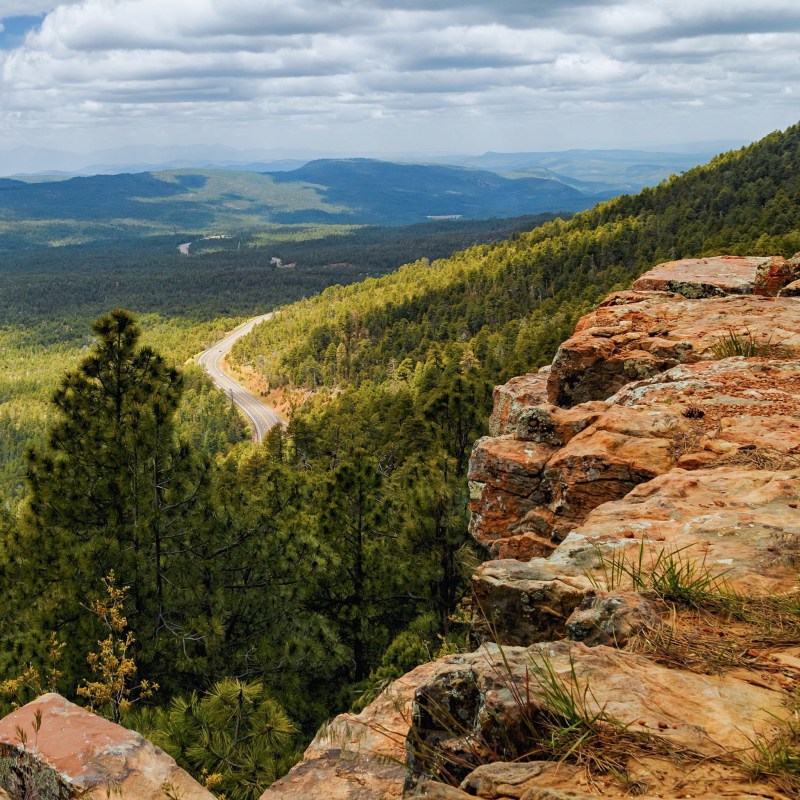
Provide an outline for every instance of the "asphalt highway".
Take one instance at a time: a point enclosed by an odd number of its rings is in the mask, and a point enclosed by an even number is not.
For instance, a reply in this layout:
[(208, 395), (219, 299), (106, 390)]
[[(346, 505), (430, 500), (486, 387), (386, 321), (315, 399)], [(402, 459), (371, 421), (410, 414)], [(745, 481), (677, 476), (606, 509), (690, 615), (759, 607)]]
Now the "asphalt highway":
[(251, 331), (254, 326), (272, 318), (272, 312), (252, 319), (237, 328), (225, 338), (198, 356), (197, 361), (207, 373), (218, 388), (226, 393), (247, 418), (253, 428), (255, 440), (260, 443), (269, 429), (278, 424), (284, 424), (283, 420), (265, 403), (222, 371), (220, 364), (237, 340)]

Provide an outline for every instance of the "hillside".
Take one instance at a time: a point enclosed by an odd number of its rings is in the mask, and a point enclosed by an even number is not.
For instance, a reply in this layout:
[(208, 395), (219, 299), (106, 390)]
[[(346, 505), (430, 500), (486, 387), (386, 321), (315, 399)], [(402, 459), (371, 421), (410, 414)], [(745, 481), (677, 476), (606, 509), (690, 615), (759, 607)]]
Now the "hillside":
[(800, 177), (792, 165), (800, 153), (800, 128), (794, 127), (741, 150), (727, 154), (657, 187), (606, 202), (565, 222), (554, 221), (504, 243), (475, 247), (444, 261), (414, 263), (383, 279), (325, 291), (321, 296), (285, 309), (275, 324), (261, 328), (236, 348), (236, 357), (250, 365), (260, 356), (260, 370), (272, 385), (342, 386), (342, 374), (331, 370), (332, 351), (344, 346), (348, 364), (343, 383), (356, 385), (365, 380), (386, 381), (390, 363), (408, 360), (410, 370), (426, 362), (432, 349), (438, 346), (464, 354), (471, 351), (492, 381), (547, 358), (571, 329), (577, 317), (614, 285), (624, 285), (655, 262), (716, 252), (792, 254), (800, 248), (800, 229), (796, 223), (800, 199)]

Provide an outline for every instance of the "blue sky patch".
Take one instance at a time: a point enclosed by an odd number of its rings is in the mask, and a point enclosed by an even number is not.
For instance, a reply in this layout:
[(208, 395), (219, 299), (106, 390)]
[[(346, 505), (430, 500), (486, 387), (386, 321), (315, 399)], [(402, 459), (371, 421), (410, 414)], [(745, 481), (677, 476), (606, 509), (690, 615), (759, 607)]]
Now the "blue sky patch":
[(0, 49), (6, 50), (14, 48), (21, 44), (27, 32), (38, 27), (41, 23), (45, 15), (22, 15), (9, 17), (0, 20), (0, 25), (4, 26), (0, 34)]

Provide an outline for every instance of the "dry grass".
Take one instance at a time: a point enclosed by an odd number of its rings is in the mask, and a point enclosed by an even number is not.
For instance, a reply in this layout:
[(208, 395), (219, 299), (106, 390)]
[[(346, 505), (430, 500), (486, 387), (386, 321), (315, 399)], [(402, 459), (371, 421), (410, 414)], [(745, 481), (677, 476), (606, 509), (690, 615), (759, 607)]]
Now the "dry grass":
[(774, 471), (790, 470), (800, 468), (800, 455), (781, 451), (772, 448), (752, 446), (746, 446), (741, 448), (733, 455), (722, 460), (721, 464), (751, 466), (758, 469)]
[(700, 447), (700, 442), (704, 434), (703, 430), (693, 426), (688, 429), (681, 430), (675, 433), (671, 438), (669, 452), (671, 458), (676, 462), (684, 455), (697, 451)]

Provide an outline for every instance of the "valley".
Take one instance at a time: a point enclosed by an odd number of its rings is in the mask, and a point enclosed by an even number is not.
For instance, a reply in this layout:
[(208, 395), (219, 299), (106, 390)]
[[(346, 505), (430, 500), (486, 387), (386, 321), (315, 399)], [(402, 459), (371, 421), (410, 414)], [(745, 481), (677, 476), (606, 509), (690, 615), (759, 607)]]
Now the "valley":
[[(689, 335), (666, 333), (667, 323), (638, 332), (624, 315), (642, 311), (627, 292), (635, 279), (661, 262), (732, 253), (781, 267), (800, 247), (795, 210), (800, 207), (800, 128), (794, 127), (637, 193), (610, 199), (573, 214), (379, 227), (334, 219), (359, 193), (315, 185), (332, 165), (306, 165), (292, 178), (269, 178), (270, 191), (301, 178), (317, 206), (285, 211), (301, 215), (212, 240), (222, 214), (248, 216), (266, 183), (256, 178), (240, 208), (221, 212), (219, 186), (184, 172), (170, 180), (126, 176), (137, 192), (149, 186), (148, 208), (187, 206), (190, 231), (165, 231), (155, 210), (149, 235), (106, 239), (108, 227), (89, 243), (52, 245), (52, 220), (42, 212), (42, 242), (9, 238), (2, 263), (0, 425), (3, 446), (0, 593), (6, 616), (0, 628), (0, 659), (6, 712), (50, 688), (73, 700), (87, 697), (93, 674), (86, 656), (101, 649), (108, 630), (91, 608), (120, 597), (138, 678), (160, 686), (151, 696), (129, 680), (124, 701), (98, 700), (95, 708), (148, 737), (200, 781), (219, 775), (206, 790), (253, 800), (292, 766), (324, 721), (342, 712), (364, 720), (386, 706), (385, 687), (409, 674), (435, 698), (460, 658), (484, 682), (472, 645), (487, 623), (478, 618), (474, 597), (492, 577), (496, 558), (559, 543), (573, 525), (584, 524), (581, 488), (552, 478), (569, 496), (559, 506), (518, 495), (541, 454), (556, 463), (566, 442), (487, 441), (495, 386), (504, 385), (492, 424), (497, 435), (504, 396), (516, 424), (534, 426), (539, 406), (512, 380), (550, 364), (557, 352), (579, 365), (575, 374), (561, 365), (557, 414), (569, 414), (585, 354), (619, 348), (619, 357), (598, 357), (583, 371), (619, 379), (624, 372), (668, 369)], [(255, 447), (241, 417), (192, 359), (202, 351), (212, 360), (224, 353), (228, 361), (286, 400), (288, 424), (270, 426)], [(281, 729), (281, 737), (263, 742), (249, 778), (240, 771), (237, 732), (253, 722)], [(595, 312), (623, 320), (612, 330), (567, 349), (579, 320)], [(214, 763), (202, 741), (212, 728), (224, 731), (228, 757)], [(249, 699), (235, 726), (225, 728), (221, 709), (234, 697)], [(780, 306), (783, 331), (795, 302), (764, 297), (747, 314)], [(423, 754), (413, 754), (415, 770), (445, 781), (468, 776), (429, 770)], [(652, 314), (679, 329), (655, 287)], [(558, 645), (556, 668), (563, 672), (573, 645)], [(607, 658), (617, 666), (645, 658), (621, 652)], [(597, 439), (617, 435), (615, 409)], [(431, 743), (448, 734), (438, 717), (431, 722)], [(275, 314), (230, 341), (224, 333)], [(98, 215), (103, 192), (86, 202), (87, 216)], [(398, 197), (388, 190), (375, 207), (389, 210)], [(575, 403), (598, 403), (589, 383)], [(762, 337), (767, 323), (746, 317), (753, 334)], [(650, 449), (666, 463), (668, 445), (658, 441)], [(687, 297), (685, 306), (702, 317), (701, 299)], [(608, 295), (622, 299), (599, 313), (594, 308)], [(426, 722), (416, 720), (414, 729), (426, 748)], [(492, 520), (514, 535), (494, 535)], [(111, 568), (124, 591), (108, 584)], [(582, 767), (567, 753), (569, 770)], [(631, 349), (634, 332), (645, 344)]]

